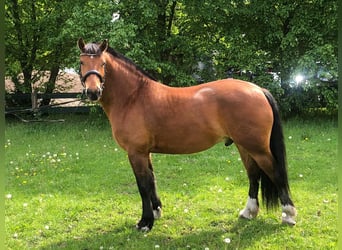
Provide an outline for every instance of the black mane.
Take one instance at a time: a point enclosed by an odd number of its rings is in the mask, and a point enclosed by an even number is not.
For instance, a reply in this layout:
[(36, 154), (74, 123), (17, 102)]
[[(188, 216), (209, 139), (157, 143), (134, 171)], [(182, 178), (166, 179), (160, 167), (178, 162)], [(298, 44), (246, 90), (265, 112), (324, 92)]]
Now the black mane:
[[(107, 52), (111, 54), (113, 56), (133, 66), (134, 67), (145, 76), (155, 81), (157, 81), (158, 80), (139, 66), (133, 62), (133, 61), (117, 51), (110, 47), (108, 47), (107, 50)], [(100, 48), (99, 44), (94, 43), (90, 43), (86, 45), (83, 52), (88, 54), (101, 55), (102, 52)]]

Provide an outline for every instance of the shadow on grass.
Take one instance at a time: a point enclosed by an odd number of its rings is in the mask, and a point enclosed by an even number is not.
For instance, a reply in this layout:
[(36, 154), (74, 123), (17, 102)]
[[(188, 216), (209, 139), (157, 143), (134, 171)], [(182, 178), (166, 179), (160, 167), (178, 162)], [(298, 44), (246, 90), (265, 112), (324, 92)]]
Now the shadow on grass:
[[(165, 226), (156, 223), (152, 231), (147, 233), (138, 231), (127, 220), (125, 224), (118, 225), (111, 231), (101, 232), (101, 230), (96, 230), (96, 232), (90, 233), (88, 237), (69, 239), (55, 243), (39, 249), (47, 250), (50, 249), (78, 249), (82, 250), (99, 249), (207, 249), (244, 249), (253, 246), (256, 242), (265, 238), (274, 238), (278, 234), (285, 230), (285, 226), (278, 223), (273, 220), (256, 219), (252, 221), (238, 219), (232, 222), (227, 221), (223, 229), (222, 226), (192, 230), (186, 229), (181, 225), (176, 228), (167, 228), (165, 231)], [(176, 236), (172, 232), (177, 231)], [(184, 233), (178, 233), (184, 231)]]

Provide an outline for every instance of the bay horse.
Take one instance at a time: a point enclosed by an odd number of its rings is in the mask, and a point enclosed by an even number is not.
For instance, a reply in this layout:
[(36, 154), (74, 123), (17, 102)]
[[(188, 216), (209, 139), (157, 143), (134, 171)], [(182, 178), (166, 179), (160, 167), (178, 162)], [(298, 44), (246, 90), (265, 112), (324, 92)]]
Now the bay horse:
[(228, 146), (234, 142), (241, 156), (242, 161), (246, 169), (249, 181), (249, 189), (247, 202), (245, 207), (238, 215), (242, 218), (251, 219), (257, 216), (259, 210), (258, 191), (260, 182), (261, 186), (262, 199), (268, 209), (275, 207), (281, 203), (282, 209), (282, 222), (291, 225), (295, 225), (296, 210), (290, 196), (286, 163), (286, 153), (281, 122), (276, 101), (269, 91), (249, 82), (233, 79), (224, 79), (189, 87), (171, 87), (158, 82), (130, 60), (110, 47), (106, 39), (101, 43), (85, 43), (81, 37), (77, 42), (80, 50), (80, 79), (87, 97), (92, 101), (99, 101), (110, 122), (113, 136), (117, 143), (126, 151), (135, 176), (142, 201), (142, 216), (136, 226), (139, 230), (148, 231), (152, 229), (155, 219), (161, 216), (162, 204), (156, 190), (155, 177), (150, 156), (151, 153), (181, 154), (189, 154), (205, 150), (220, 142), (224, 142)]

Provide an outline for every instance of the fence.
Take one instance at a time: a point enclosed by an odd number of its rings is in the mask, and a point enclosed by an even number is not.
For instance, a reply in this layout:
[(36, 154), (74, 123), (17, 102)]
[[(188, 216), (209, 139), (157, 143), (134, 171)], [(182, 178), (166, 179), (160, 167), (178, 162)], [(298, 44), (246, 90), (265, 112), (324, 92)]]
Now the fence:
[[(6, 100), (5, 113), (7, 114), (24, 113), (22, 112), (31, 113), (29, 112), (36, 113), (89, 113), (94, 106), (87, 105), (83, 102), (85, 98), (82, 93), (75, 92), (71, 93), (57, 93), (45, 94), (33, 92), (34, 93), (24, 93), (6, 94), (5, 98)], [(39, 106), (39, 102), (44, 99), (49, 99), (53, 100), (52, 104)], [(67, 100), (69, 101), (61, 101), (61, 99)], [(78, 103), (78, 105), (74, 104)]]

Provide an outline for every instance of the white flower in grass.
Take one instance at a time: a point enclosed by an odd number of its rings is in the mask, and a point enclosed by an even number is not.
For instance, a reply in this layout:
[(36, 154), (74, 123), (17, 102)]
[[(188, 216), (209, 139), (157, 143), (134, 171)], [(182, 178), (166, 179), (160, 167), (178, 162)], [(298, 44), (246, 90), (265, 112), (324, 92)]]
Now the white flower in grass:
[(230, 244), (231, 243), (231, 239), (229, 238), (225, 238), (224, 241), (226, 244)]
[(299, 174), (299, 177), (302, 178), (303, 178), (303, 174)]
[(49, 230), (49, 228), (50, 230), (49, 225), (45, 225), (44, 229), (45, 228), (47, 230)]
[(7, 194), (6, 197), (7, 199), (11, 199), (12, 197), (12, 195), (11, 194)]
[(184, 213), (188, 213), (189, 211), (186, 207), (184, 210)]
[(209, 250), (209, 247), (206, 247), (203, 249), (208, 250)]
[(155, 247), (157, 249), (161, 248), (160, 247), (160, 245), (156, 244)]
[(23, 203), (23, 207), (27, 207), (28, 205), (28, 203)]
[(14, 233), (13, 236), (13, 238), (17, 239), (18, 238), (18, 234), (16, 233)]
[(288, 139), (291, 140), (292, 138), (292, 136), (289, 136)]

